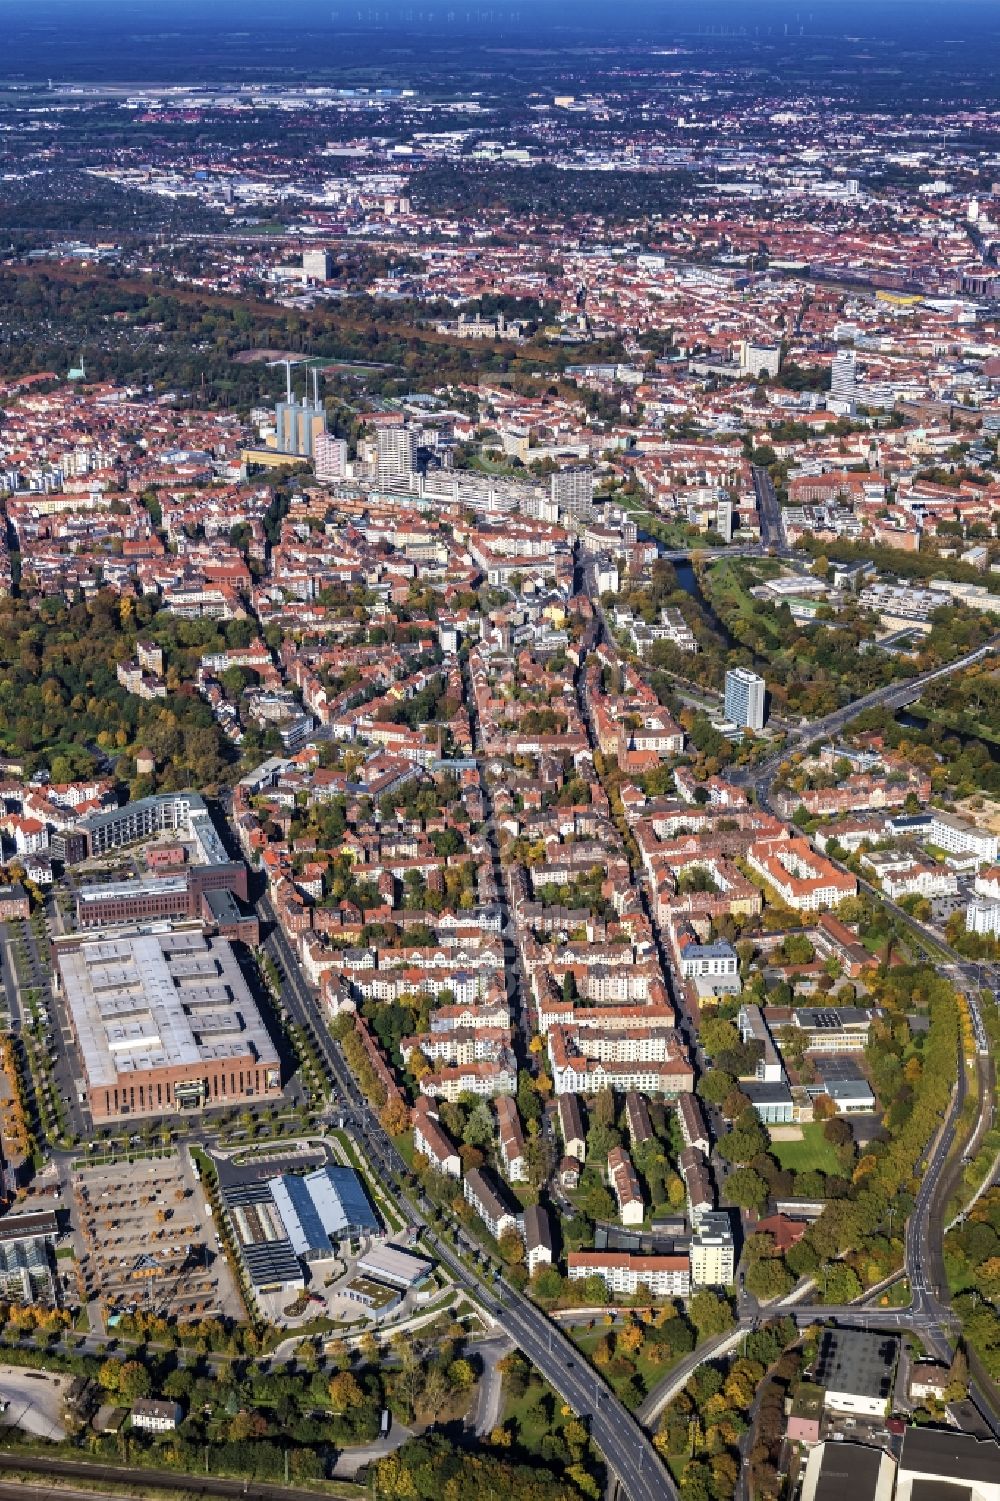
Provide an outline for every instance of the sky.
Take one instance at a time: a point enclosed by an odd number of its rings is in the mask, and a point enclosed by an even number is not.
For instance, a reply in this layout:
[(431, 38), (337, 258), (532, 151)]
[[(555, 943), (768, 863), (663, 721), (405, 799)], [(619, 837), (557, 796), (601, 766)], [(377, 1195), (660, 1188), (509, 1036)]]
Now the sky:
[(947, 42), (946, 53), (965, 53), (983, 66), (987, 56), (1000, 55), (1000, 0), (210, 0), (22, 0), (0, 0), (0, 80), (99, 80), (190, 81), (196, 77), (250, 76), (256, 62), (273, 73), (307, 77), (311, 69), (392, 65), (393, 46), (419, 52), (429, 36), (457, 42), (465, 35), (486, 49), (494, 37), (519, 48), (596, 47), (603, 43), (695, 44), (699, 35), (768, 38), (779, 50), (785, 39), (801, 53), (803, 42), (861, 36), (902, 54)]

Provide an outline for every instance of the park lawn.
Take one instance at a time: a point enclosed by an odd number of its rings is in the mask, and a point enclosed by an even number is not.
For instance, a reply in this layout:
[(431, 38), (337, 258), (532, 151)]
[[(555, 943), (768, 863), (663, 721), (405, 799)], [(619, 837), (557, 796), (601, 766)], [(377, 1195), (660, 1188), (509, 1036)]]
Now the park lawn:
[(743, 628), (754, 632), (752, 639), (761, 641), (763, 649), (778, 653), (784, 645), (781, 628), (773, 616), (768, 615), (765, 608), (749, 591), (765, 579), (781, 573), (781, 566), (774, 559), (755, 559), (751, 566), (734, 559), (723, 559), (713, 562), (706, 570), (704, 576), (705, 593), (709, 604), (733, 633), (740, 635), (738, 627), (741, 621)]
[(407, 1166), (412, 1169), (415, 1149), (412, 1133), (407, 1130), (392, 1137), (393, 1142)]
[[(538, 1390), (530, 1387), (522, 1396), (512, 1399), (508, 1397), (503, 1412), (502, 1427), (514, 1422), (518, 1446), (530, 1452), (537, 1453), (541, 1441), (551, 1430), (550, 1425), (546, 1422), (537, 1405)], [(556, 1393), (555, 1399), (558, 1406), (561, 1400)]]
[(799, 1172), (818, 1170), (828, 1174), (838, 1174), (841, 1170), (836, 1150), (823, 1136), (823, 1122), (810, 1122), (802, 1126), (802, 1140), (772, 1140), (770, 1150), (783, 1169)]
[(894, 1283), (875, 1299), (874, 1307), (903, 1308), (908, 1306), (912, 1297), (911, 1287), (908, 1279), (904, 1277)]
[(615, 497), (622, 507), (630, 512), (641, 530), (645, 531), (669, 548), (686, 548), (704, 541), (704, 536), (698, 530), (687, 523), (667, 520), (632, 498), (618, 492)]
[[(666, 1360), (658, 1364), (649, 1359), (644, 1348), (637, 1357), (628, 1356), (635, 1368), (635, 1372), (646, 1394), (658, 1383), (683, 1356)], [(599, 1323), (596, 1329), (578, 1332), (570, 1328), (566, 1331), (591, 1362), (597, 1345), (609, 1331), (609, 1327)], [(621, 1398), (627, 1378), (610, 1375), (606, 1370), (599, 1371)]]
[(675, 1484), (680, 1485), (683, 1480), (686, 1469), (691, 1462), (691, 1455), (686, 1453), (666, 1456), (666, 1463)]

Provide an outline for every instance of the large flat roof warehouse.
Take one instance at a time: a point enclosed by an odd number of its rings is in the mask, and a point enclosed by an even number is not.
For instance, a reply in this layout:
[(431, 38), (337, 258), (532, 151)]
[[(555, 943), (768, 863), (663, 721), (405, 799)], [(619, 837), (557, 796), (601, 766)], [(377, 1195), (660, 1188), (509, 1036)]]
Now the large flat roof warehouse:
[(95, 1119), (124, 1114), (158, 1114), (193, 1105), (233, 1103), (237, 1098), (273, 1096), (280, 1092), (280, 1064), (276, 1051), (228, 941), (207, 936), (193, 923), (148, 930), (137, 929), (55, 940), (56, 968), (66, 999)]
[(328, 1255), (334, 1239), (363, 1232), (378, 1233), (380, 1226), (357, 1175), (350, 1167), (326, 1166), (304, 1176), (286, 1174), (271, 1180), (268, 1185), (296, 1254), (301, 1256)]
[(849, 1393), (854, 1396), (887, 1402), (891, 1394), (898, 1352), (898, 1340), (892, 1335), (849, 1329), (828, 1329), (822, 1336), (814, 1374), (816, 1382), (829, 1393)]
[(353, 1168), (330, 1164), (304, 1175), (286, 1173), (263, 1182), (239, 1182), (223, 1188), (223, 1198), (236, 1234), (238, 1248), (254, 1287), (265, 1288), (302, 1282), (301, 1262), (329, 1257), (339, 1241), (361, 1235), (378, 1236), (382, 1227)]
[(375, 1245), (359, 1259), (357, 1264), (359, 1272), (380, 1281), (405, 1290), (423, 1281), (432, 1270), (430, 1262), (390, 1244)]

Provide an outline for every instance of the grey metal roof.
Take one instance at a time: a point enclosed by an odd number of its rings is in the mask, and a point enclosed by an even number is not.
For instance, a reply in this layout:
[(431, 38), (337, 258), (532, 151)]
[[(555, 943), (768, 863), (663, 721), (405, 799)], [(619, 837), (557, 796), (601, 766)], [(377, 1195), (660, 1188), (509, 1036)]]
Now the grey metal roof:
[(921, 1473), (959, 1482), (987, 1482), (995, 1485), (1000, 1477), (1000, 1443), (993, 1439), (978, 1439), (971, 1435), (948, 1430), (909, 1426), (904, 1433), (899, 1470)]

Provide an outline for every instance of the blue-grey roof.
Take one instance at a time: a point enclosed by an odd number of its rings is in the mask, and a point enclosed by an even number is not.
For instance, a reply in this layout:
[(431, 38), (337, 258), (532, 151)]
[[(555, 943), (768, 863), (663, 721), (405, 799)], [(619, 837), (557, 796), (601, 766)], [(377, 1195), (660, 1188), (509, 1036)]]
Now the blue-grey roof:
[(326, 1166), (305, 1175), (285, 1174), (270, 1180), (268, 1185), (296, 1255), (307, 1256), (329, 1252), (333, 1241), (344, 1236), (363, 1232), (378, 1233), (380, 1225), (354, 1169), (342, 1166)]
[(330, 1238), (310, 1194), (304, 1178), (287, 1173), (271, 1181), (271, 1192), (294, 1252), (299, 1256), (328, 1252), (331, 1247)]
[(690, 944), (684, 947), (682, 958), (724, 958), (735, 957), (735, 950), (729, 942), (722, 940), (705, 944)]

